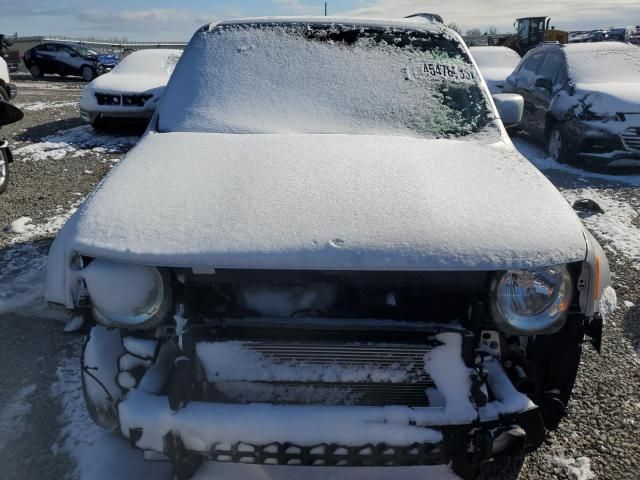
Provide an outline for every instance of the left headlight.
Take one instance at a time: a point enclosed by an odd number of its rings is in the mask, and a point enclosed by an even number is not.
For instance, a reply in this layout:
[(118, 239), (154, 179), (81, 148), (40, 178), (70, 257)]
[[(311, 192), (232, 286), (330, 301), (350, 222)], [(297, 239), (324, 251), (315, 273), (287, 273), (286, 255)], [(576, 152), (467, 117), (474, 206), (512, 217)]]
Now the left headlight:
[(143, 329), (152, 328), (162, 323), (171, 307), (171, 289), (169, 275), (161, 273), (158, 269), (150, 266), (128, 264), (95, 259), (83, 269), (83, 275), (92, 304), (94, 316), (99, 323), (109, 326), (132, 329)]
[(520, 335), (531, 335), (543, 333), (554, 333), (561, 329), (564, 324), (571, 301), (572, 293), (572, 279), (565, 265), (556, 265), (530, 270), (511, 270), (505, 272), (494, 279), (492, 287), (492, 311), (494, 320), (500, 329), (507, 334)]

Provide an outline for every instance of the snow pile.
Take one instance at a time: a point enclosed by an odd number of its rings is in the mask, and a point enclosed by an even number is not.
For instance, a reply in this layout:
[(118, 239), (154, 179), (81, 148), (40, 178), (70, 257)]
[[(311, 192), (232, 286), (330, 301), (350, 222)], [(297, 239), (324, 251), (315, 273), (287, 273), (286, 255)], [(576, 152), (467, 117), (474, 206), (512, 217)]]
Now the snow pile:
[(568, 459), (561, 456), (546, 456), (547, 460), (551, 462), (552, 464), (563, 468), (575, 478), (575, 480), (587, 480), (596, 479), (595, 475), (591, 470), (591, 460), (587, 457), (579, 457), (575, 459), (571, 458)]
[(69, 210), (58, 209), (57, 213), (41, 224), (34, 224), (27, 222), (28, 217), (22, 217), (11, 224), (18, 222), (9, 246), (0, 253), (0, 283), (3, 287), (0, 291), (0, 314), (12, 312), (21, 313), (35, 310), (41, 314), (46, 308), (44, 301), (44, 290), (46, 259), (48, 244), (36, 240), (54, 236), (76, 210), (82, 200), (78, 200)]
[(181, 435), (186, 448), (199, 451), (207, 451), (217, 444), (232, 444), (240, 442), (251, 444), (267, 444), (275, 442), (288, 442), (304, 446), (311, 446), (323, 443), (336, 443), (349, 446), (357, 446), (372, 443), (385, 443), (389, 445), (408, 445), (414, 443), (434, 443), (442, 440), (442, 434), (435, 430), (416, 425), (428, 418), (428, 409), (414, 409), (407, 407), (366, 407), (309, 405), (235, 404), (212, 404), (192, 402), (176, 412), (172, 412), (165, 398), (148, 394), (137, 389), (118, 405), (122, 433), (128, 437), (130, 427), (143, 427), (143, 435), (136, 445), (141, 448), (149, 448), (159, 452), (163, 450), (163, 437), (170, 431)]
[(91, 126), (86, 125), (60, 131), (53, 135), (44, 137), (41, 141), (15, 149), (13, 153), (24, 161), (30, 160), (34, 161), (50, 159), (59, 160), (69, 155), (80, 157), (92, 153), (116, 153), (125, 152), (139, 141), (139, 136), (120, 136), (95, 132)]
[(197, 344), (197, 353), (206, 373), (207, 378), (210, 382), (229, 381), (237, 381), (322, 382), (353, 382), (398, 383), (408, 380), (409, 373), (406, 365), (397, 364), (391, 366), (330, 364), (330, 360), (323, 364), (307, 363), (301, 362), (283, 363), (274, 358), (268, 357), (251, 348), (252, 342), (227, 341), (209, 343), (201, 342)]
[(630, 259), (635, 268), (640, 268), (640, 228), (634, 224), (640, 214), (637, 208), (626, 201), (617, 200), (614, 190), (598, 190), (587, 188), (588, 189), (563, 190), (562, 193), (572, 205), (576, 200), (585, 198), (594, 200), (604, 210), (604, 214), (583, 214), (582, 219), (585, 224), (603, 244), (611, 245), (617, 253)]
[(77, 463), (74, 477), (84, 480), (129, 480), (170, 478), (170, 463), (148, 463), (144, 461), (141, 452), (130, 448), (128, 443), (95, 425), (89, 416), (84, 403), (80, 379), (79, 360), (80, 352), (78, 348), (74, 355), (63, 359), (56, 372), (57, 380), (52, 386), (52, 394), (54, 398), (59, 398), (64, 410), (61, 416), (62, 427), (59, 439), (52, 448), (55, 453), (62, 449), (71, 455)]
[[(404, 33), (386, 29), (369, 29), (332, 23), (331, 27), (314, 29), (303, 24), (284, 26), (219, 26), (208, 32), (196, 32), (167, 86), (168, 90), (159, 107), (159, 131), (238, 133), (329, 133), (403, 135), (427, 137), (461, 136), (498, 138), (499, 133), (482, 90), (474, 66), (463, 56), (461, 47), (454, 41), (446, 42), (425, 33), (412, 32), (413, 45), (406, 45)], [(434, 45), (421, 52), (423, 38)], [(390, 37), (396, 33), (397, 43)]]
[(599, 304), (599, 311), (601, 315), (604, 322), (613, 314), (617, 306), (617, 298), (615, 290), (611, 286), (607, 286), (604, 290), (600, 299)]
[(24, 429), (26, 417), (31, 410), (31, 405), (28, 401), (29, 397), (33, 394), (36, 389), (36, 385), (29, 385), (22, 388), (8, 398), (4, 407), (0, 411), (0, 451), (3, 451), (5, 447), (18, 438)]
[(67, 101), (47, 102), (43, 102), (39, 101), (37, 102), (33, 102), (18, 104), (15, 105), (23, 111), (32, 112), (36, 112), (45, 110), (50, 109), (58, 109), (70, 107), (77, 107), (79, 102), (73, 101)]
[(34, 228), (31, 217), (22, 216), (12, 222), (6, 229), (7, 233), (22, 234), (26, 233)]
[(471, 387), (471, 381), (468, 368), (464, 364), (462, 360), (462, 335), (454, 333), (437, 334), (436, 339), (443, 343), (426, 354), (424, 360), (424, 369), (434, 382), (438, 391), (445, 399), (444, 415), (459, 418), (474, 419), (477, 413), (469, 398), (469, 394)]

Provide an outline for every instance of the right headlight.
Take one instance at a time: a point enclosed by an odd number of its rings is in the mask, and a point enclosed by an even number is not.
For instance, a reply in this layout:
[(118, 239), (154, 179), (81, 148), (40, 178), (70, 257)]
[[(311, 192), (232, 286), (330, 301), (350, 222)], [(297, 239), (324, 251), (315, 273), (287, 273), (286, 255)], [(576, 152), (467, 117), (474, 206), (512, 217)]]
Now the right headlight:
[(494, 320), (500, 329), (507, 334), (520, 335), (531, 335), (543, 333), (554, 333), (561, 329), (564, 324), (571, 301), (572, 293), (572, 279), (565, 265), (556, 265), (529, 270), (509, 270), (495, 277), (492, 287), (492, 311)]
[(147, 329), (156, 327), (163, 322), (170, 310), (172, 301), (170, 280), (169, 276), (150, 266), (129, 264), (95, 259), (84, 268), (82, 272), (92, 304), (94, 316), (98, 322), (106, 326), (133, 329)]

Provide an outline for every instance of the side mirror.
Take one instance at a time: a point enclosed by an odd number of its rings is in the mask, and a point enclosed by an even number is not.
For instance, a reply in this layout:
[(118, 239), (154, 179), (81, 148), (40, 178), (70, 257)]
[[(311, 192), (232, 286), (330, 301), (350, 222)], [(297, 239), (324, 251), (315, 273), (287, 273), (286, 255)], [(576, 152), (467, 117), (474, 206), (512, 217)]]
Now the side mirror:
[(508, 93), (494, 94), (492, 97), (495, 103), (500, 117), (505, 127), (506, 128), (518, 125), (521, 121), (524, 108), (524, 100), (521, 95)]
[(11, 104), (7, 102), (0, 100), (0, 126), (6, 125), (17, 122), (22, 119), (24, 115), (22, 111), (18, 108)]
[(551, 92), (552, 88), (552, 81), (550, 78), (546, 77), (540, 77), (535, 80), (535, 87), (537, 87), (542, 88)]

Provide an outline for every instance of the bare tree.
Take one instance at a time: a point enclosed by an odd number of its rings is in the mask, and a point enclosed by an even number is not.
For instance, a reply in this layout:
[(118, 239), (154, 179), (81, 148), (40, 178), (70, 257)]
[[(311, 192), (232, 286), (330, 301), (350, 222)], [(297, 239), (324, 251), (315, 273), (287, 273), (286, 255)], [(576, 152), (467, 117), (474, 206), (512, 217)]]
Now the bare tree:
[(480, 29), (478, 28), (467, 29), (466, 34), (468, 36), (478, 36), (482, 35), (482, 33)]
[(447, 24), (447, 27), (455, 31), (459, 34), (462, 34), (462, 32), (459, 26), (454, 22)]
[(496, 36), (498, 33), (497, 28), (493, 26), (491, 26), (487, 31), (487, 35), (494, 36)]

